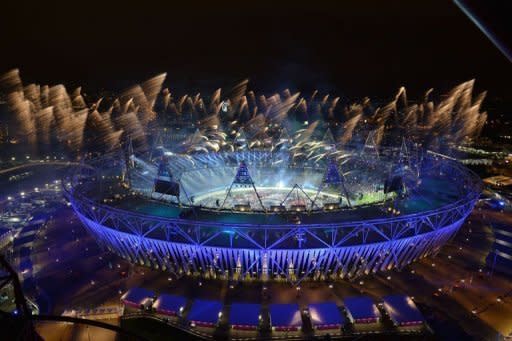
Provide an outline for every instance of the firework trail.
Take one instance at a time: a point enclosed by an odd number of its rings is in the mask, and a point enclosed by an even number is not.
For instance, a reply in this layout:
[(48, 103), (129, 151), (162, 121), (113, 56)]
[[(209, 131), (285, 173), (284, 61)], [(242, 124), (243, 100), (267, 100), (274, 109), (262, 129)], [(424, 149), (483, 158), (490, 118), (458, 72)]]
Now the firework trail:
[[(23, 86), (18, 69), (13, 69), (0, 77), (0, 84), (6, 95), (6, 101), (9, 110), (12, 114), (16, 133), (20, 139), (28, 145), (31, 151), (36, 152), (38, 147), (57, 143), (71, 152), (79, 152), (84, 146), (86, 133), (93, 136), (92, 143), (105, 151), (111, 150), (119, 146), (121, 135), (124, 133), (131, 136), (141, 148), (147, 148), (147, 143), (145, 135), (149, 124), (155, 120), (156, 114), (153, 109), (165, 78), (165, 74), (161, 74), (127, 90), (105, 111), (100, 112), (99, 108), (102, 103), (102, 98), (88, 107), (79, 87), (70, 93), (62, 84), (53, 86), (33, 84)], [(171, 98), (169, 93), (168, 99), (169, 103)], [(93, 131), (86, 132), (86, 128)]]
[[(53, 86), (33, 84), (23, 85), (18, 70), (11, 70), (0, 77), (0, 84), (5, 96), (8, 109), (12, 114), (18, 137), (35, 151), (41, 146), (57, 143), (72, 152), (77, 152), (91, 145), (105, 151), (116, 149), (129, 137), (138, 152), (150, 149), (150, 139), (160, 116), (178, 120), (188, 120), (196, 126), (197, 132), (189, 136), (180, 146), (184, 152), (233, 150), (240, 148), (281, 147), (286, 144), (296, 157), (305, 157), (317, 161), (325, 157), (332, 144), (331, 139), (325, 137), (330, 125), (334, 127), (330, 134), (338, 148), (368, 140), (369, 133), (374, 146), (398, 142), (389, 140), (391, 136), (406, 136), (414, 143), (432, 149), (469, 143), (479, 136), (488, 115), (480, 110), (486, 93), (473, 97), (474, 79), (456, 86), (436, 103), (433, 99), (433, 89), (427, 90), (419, 103), (410, 103), (405, 88), (401, 87), (390, 102), (374, 108), (368, 97), (357, 103), (342, 103), (339, 97), (319, 94), (316, 90), (307, 98), (288, 89), (268, 96), (248, 90), (248, 80), (244, 80), (224, 94), (220, 87), (209, 96), (204, 97), (199, 93), (192, 95), (185, 94), (177, 96), (167, 88), (162, 89), (166, 76), (165, 72), (130, 88), (108, 102), (100, 98), (88, 104), (81, 92), (81, 87), (69, 92), (62, 84)], [(282, 133), (288, 131), (293, 138), (280, 139)], [(245, 139), (239, 139), (240, 131), (244, 133)], [(246, 144), (240, 145), (240, 141), (246, 139)]]

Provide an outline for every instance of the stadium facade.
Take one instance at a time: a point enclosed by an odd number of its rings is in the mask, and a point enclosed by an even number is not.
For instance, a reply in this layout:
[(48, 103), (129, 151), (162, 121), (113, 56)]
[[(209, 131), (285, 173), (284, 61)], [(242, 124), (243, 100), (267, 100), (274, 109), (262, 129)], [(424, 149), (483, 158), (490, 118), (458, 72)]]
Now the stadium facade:
[[(428, 155), (421, 159), (421, 171), (413, 170), (417, 177), (408, 188), (404, 179), (390, 191), (389, 174), (396, 174), (396, 165), (405, 164), (398, 154), (383, 161), (391, 171), (382, 172), (383, 164), (368, 168), (367, 175), (357, 175), (350, 180), (342, 174), (344, 188), (338, 189), (339, 201), (330, 200), (328, 191), (322, 192), (332, 179), (339, 185), (340, 179), (329, 163), (324, 161), (323, 166), (287, 165), (284, 171), (293, 178), (281, 187), (276, 185), (278, 177), (269, 185), (259, 185), (273, 173), (282, 172), (284, 166), (276, 164), (277, 157), (267, 152), (235, 152), (194, 157), (172, 156), (167, 173), (162, 174), (161, 162), (146, 168), (135, 167), (129, 176), (130, 185), (120, 185), (119, 174), (103, 163), (95, 165), (68, 180), (66, 190), (76, 214), (101, 246), (129, 261), (180, 276), (184, 274), (233, 280), (278, 279), (297, 283), (306, 279), (356, 278), (361, 275), (403, 267), (423, 257), (435, 254), (458, 230), (472, 210), (480, 192), (480, 179), (455, 161)], [(156, 181), (176, 181), (171, 192), (155, 194)], [(367, 196), (363, 191), (385, 192), (374, 202), (360, 199)], [(215, 200), (195, 202), (193, 197), (208, 197), (208, 193), (216, 193)], [(380, 185), (367, 186), (380, 173), (386, 173)], [(280, 199), (264, 193), (283, 187)], [(301, 180), (315, 178), (316, 185), (297, 184)], [(238, 196), (230, 194), (231, 187), (243, 187)], [(297, 194), (295, 201), (287, 202), (291, 192)], [(217, 188), (223, 188), (224, 202)], [(407, 193), (399, 193), (398, 188), (406, 188)], [(253, 197), (245, 196), (247, 190)], [(317, 195), (307, 196), (308, 191)], [(324, 198), (315, 203), (317, 197)], [(416, 168), (410, 165), (404, 169)]]

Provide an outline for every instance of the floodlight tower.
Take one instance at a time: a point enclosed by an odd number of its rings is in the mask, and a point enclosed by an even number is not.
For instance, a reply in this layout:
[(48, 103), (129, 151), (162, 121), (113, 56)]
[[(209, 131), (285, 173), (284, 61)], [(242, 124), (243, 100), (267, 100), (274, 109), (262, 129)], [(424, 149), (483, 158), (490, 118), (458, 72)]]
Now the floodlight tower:
[(345, 197), (347, 201), (349, 207), (352, 207), (349, 196), (349, 194), (345, 186), (345, 180), (342, 173), (338, 169), (335, 157), (330, 156), (328, 164), (321, 186), (320, 185), (314, 198), (312, 208), (315, 203), (321, 191), (325, 188), (335, 189), (340, 198)]
[(252, 178), (250, 175), (248, 168), (245, 161), (241, 161), (234, 179), (230, 186), (222, 204), (220, 207), (221, 210), (223, 208), (228, 198), (231, 194), (232, 189), (235, 188), (251, 187), (254, 191), (259, 203), (264, 211), (266, 210), (260, 197), (257, 191)]

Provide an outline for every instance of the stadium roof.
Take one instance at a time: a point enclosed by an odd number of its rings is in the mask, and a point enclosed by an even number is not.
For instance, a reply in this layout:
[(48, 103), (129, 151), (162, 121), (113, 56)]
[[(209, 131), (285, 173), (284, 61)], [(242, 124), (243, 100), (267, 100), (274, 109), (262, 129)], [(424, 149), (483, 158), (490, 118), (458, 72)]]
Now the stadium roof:
[(407, 324), (421, 324), (424, 320), (423, 316), (416, 306), (414, 302), (410, 297), (403, 295), (391, 295), (383, 298), (384, 306), (390, 317), (395, 323), (400, 325)]
[(220, 301), (202, 300), (195, 300), (187, 317), (188, 321), (202, 322), (206, 323), (213, 324), (217, 323), (222, 307), (222, 303)]
[(312, 324), (316, 326), (340, 325), (344, 325), (345, 319), (341, 314), (337, 306), (334, 302), (325, 302), (321, 303), (317, 303), (311, 304), (308, 307)]
[(357, 321), (372, 320), (380, 318), (380, 313), (371, 298), (366, 296), (362, 296), (358, 297), (349, 297), (344, 299), (344, 303), (345, 307), (352, 318)]
[(271, 304), (269, 309), (271, 320), (271, 324), (275, 327), (296, 327), (302, 325), (302, 320), (300, 310), (298, 304)]
[(234, 303), (231, 305), (230, 316), (229, 321), (232, 326), (257, 326), (259, 323), (259, 317), (261, 308), (261, 304), (249, 303)]
[(171, 315), (177, 314), (180, 310), (180, 308), (184, 307), (186, 303), (186, 298), (179, 296), (174, 295), (162, 294), (158, 298), (153, 305), (153, 308), (158, 312), (166, 314), (173, 314)]
[(135, 287), (128, 290), (121, 298), (123, 301), (138, 305), (139, 305), (143, 304), (146, 299), (155, 297), (154, 296), (154, 292), (148, 289)]

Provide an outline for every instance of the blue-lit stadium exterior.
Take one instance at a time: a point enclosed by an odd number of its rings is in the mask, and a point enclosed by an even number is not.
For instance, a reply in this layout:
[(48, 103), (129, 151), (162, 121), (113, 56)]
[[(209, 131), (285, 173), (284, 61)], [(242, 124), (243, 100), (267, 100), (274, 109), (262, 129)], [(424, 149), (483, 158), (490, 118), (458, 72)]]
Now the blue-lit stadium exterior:
[[(458, 230), (471, 211), (480, 193), (480, 179), (455, 161), (428, 156), (431, 173), (443, 178), (453, 186), (454, 195), (440, 204), (424, 209), (410, 209), (399, 215), (391, 215), (381, 209), (372, 209), (372, 215), (360, 208), (345, 209), (331, 215), (323, 211), (306, 213), (299, 222), (284, 219), (262, 218), (263, 213), (220, 212), (209, 209), (198, 215), (193, 214), (172, 216), (133, 209), (125, 205), (110, 204), (90, 194), (90, 190), (84, 190), (88, 178), (93, 177), (95, 182), (98, 175), (76, 176), (67, 183), (66, 190), (75, 212), (89, 231), (103, 247), (132, 262), (168, 272), (180, 276), (184, 274), (234, 280), (287, 280), (296, 284), (305, 279), (322, 279), (355, 278), (364, 274), (404, 267), (414, 261), (436, 253)], [(160, 209), (171, 209), (171, 204), (159, 204)]]

